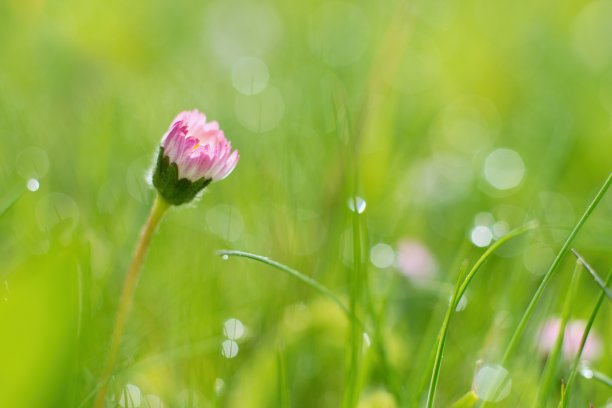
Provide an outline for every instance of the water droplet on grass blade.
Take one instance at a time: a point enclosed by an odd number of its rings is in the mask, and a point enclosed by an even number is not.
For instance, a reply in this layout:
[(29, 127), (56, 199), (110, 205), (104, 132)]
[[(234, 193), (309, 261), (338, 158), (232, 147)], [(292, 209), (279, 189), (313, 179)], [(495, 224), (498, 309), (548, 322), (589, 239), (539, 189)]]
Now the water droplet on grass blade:
[(348, 207), (351, 211), (355, 212), (355, 211), (360, 214), (364, 212), (366, 208), (366, 201), (362, 198), (358, 196), (353, 197), (349, 198), (347, 203)]
[(227, 260), (229, 259), (229, 255), (225, 254), (222, 255), (222, 260)]
[(584, 378), (589, 379), (593, 378), (593, 371), (587, 366), (584, 365), (580, 367), (580, 373)]
[(472, 388), (480, 399), (487, 402), (497, 402), (502, 400), (508, 396), (511, 390), (512, 385), (512, 381), (507, 370), (503, 367), (499, 365), (484, 365), (478, 369), (478, 370), (474, 377)]
[(459, 300), (456, 306), (456, 307), (455, 311), (458, 312), (465, 310), (468, 304), (468, 299), (466, 295), (463, 295)]

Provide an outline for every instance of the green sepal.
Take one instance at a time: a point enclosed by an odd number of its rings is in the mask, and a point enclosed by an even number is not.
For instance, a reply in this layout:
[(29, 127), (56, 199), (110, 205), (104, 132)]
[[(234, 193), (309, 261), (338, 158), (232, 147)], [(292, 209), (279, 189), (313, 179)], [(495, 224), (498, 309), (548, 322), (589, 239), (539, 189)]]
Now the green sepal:
[(179, 179), (178, 172), (178, 167), (176, 163), (171, 163), (168, 156), (164, 155), (164, 148), (160, 147), (156, 166), (152, 179), (154, 187), (165, 201), (173, 205), (180, 205), (192, 201), (200, 191), (202, 191), (213, 179), (201, 178), (195, 181), (184, 178)]

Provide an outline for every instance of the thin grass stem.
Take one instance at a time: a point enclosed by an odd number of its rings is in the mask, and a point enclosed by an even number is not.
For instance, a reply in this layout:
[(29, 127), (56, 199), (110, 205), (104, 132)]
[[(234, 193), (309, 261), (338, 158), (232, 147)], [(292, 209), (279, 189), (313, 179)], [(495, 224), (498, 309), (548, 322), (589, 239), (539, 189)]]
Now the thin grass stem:
[[(598, 297), (595, 305), (588, 320), (583, 333), (579, 349), (574, 358), (571, 371), (566, 384), (559, 407), (563, 408), (567, 408), (569, 401), (570, 395), (580, 364), (581, 359), (586, 343), (589, 334), (594, 322), (603, 302), (605, 292), (601, 291)], [(612, 269), (609, 273), (605, 283), (606, 287), (612, 283)]]
[(545, 407), (550, 394), (551, 387), (558, 370), (559, 360), (565, 336), (565, 331), (577, 290), (580, 275), (581, 263), (577, 261), (571, 279), (564, 302), (558, 334), (552, 349), (548, 356), (542, 377), (542, 381), (536, 398), (537, 406)]
[(533, 296), (518, 325), (514, 332), (501, 360), (501, 364), (503, 367), (516, 347), (526, 327), (527, 323), (531, 317), (540, 298), (552, 275), (559, 266), (567, 253), (576, 236), (605, 195), (612, 182), (612, 172), (611, 172), (579, 220), (572, 230), (555, 258), (549, 268)]
[(477, 261), (462, 281), (461, 280), (462, 273), (460, 273), (455, 290), (448, 307), (440, 332), (437, 343), (437, 347), (426, 403), (427, 408), (433, 407), (435, 396), (441, 365), (446, 338), (450, 321), (459, 301), (464, 294), (476, 274), (480, 268), (492, 254), (498, 248), (508, 241), (529, 231), (537, 227), (537, 223), (533, 221), (511, 231), (502, 237), (486, 250)]
[(300, 272), (281, 263), (264, 256), (254, 254), (238, 250), (219, 250), (215, 253), (222, 257), (240, 257), (254, 260), (266, 264), (282, 271), (304, 283), (314, 289), (322, 295), (335, 303), (345, 314), (350, 320), (353, 320), (358, 323), (361, 328), (365, 330), (365, 326), (337, 296), (330, 290), (312, 278)]
[(573, 248), (571, 250), (574, 255), (575, 255), (577, 259), (585, 268), (590, 274), (593, 278), (598, 286), (602, 289), (603, 293), (608, 297), (608, 299), (612, 301), (612, 290), (609, 289), (606, 284), (596, 272), (582, 256)]

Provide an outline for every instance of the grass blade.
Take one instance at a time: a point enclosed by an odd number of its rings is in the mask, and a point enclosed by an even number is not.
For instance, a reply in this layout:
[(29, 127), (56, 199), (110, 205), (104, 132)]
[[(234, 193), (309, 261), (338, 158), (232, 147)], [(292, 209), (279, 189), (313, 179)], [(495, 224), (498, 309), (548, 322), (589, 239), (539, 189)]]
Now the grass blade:
[(571, 308), (574, 302), (580, 275), (581, 263), (577, 261), (567, 292), (564, 302), (559, 329), (555, 343), (547, 359), (542, 378), (541, 386), (539, 387), (538, 394), (536, 398), (537, 404), (536, 406), (545, 407), (549, 396), (551, 387), (558, 369), (560, 356), (564, 340), (566, 326), (571, 312)]
[(268, 265), (280, 270), (297, 279), (314, 289), (318, 292), (332, 301), (346, 314), (348, 318), (355, 322), (363, 329), (365, 329), (363, 324), (351, 311), (333, 292), (310, 277), (292, 268), (266, 257), (238, 250), (220, 250), (215, 253), (223, 257), (241, 257), (251, 259)]
[(507, 360), (518, 344), (518, 341), (521, 337), (525, 329), (527, 323), (533, 314), (535, 307), (542, 295), (545, 288), (553, 273), (559, 266), (564, 258), (576, 236), (604, 196), (608, 189), (612, 183), (612, 172), (611, 172), (600, 189), (595, 196), (579, 220), (570, 233), (542, 280), (523, 315), (502, 357), (500, 365), (504, 366)]
[[(603, 290), (599, 295), (595, 305), (584, 330), (579, 349), (574, 359), (570, 375), (566, 384), (559, 407), (565, 408), (568, 406), (569, 396), (579, 368), (582, 354), (586, 344), (587, 339), (595, 319), (603, 302), (604, 296)], [(612, 281), (612, 269), (608, 274), (606, 281), (606, 288)]]
[(529, 231), (537, 227), (537, 223), (532, 221), (510, 232), (502, 237), (487, 249), (474, 265), (460, 285), (462, 272), (458, 279), (456, 287), (450, 302), (440, 331), (431, 379), (428, 393), (426, 406), (429, 408), (433, 406), (439, 375), (444, 348), (445, 341), (447, 336), (449, 323), (459, 301), (467, 289), (469, 285), (480, 268), (492, 254), (498, 248), (508, 241)]
[(441, 368), (441, 365), (445, 342), (447, 337), (448, 329), (453, 312), (453, 310), (461, 285), (461, 280), (464, 272), (467, 267), (467, 263), (463, 263), (459, 272), (456, 284), (447, 309), (438, 337), (432, 372), (427, 398), (426, 406), (429, 408), (433, 406), (434, 401)]
[(612, 291), (607, 286), (607, 285), (590, 265), (586, 261), (573, 247), (572, 252), (578, 260), (585, 268), (591, 275), (595, 281), (602, 290), (604, 294), (608, 297), (608, 299), (612, 301)]

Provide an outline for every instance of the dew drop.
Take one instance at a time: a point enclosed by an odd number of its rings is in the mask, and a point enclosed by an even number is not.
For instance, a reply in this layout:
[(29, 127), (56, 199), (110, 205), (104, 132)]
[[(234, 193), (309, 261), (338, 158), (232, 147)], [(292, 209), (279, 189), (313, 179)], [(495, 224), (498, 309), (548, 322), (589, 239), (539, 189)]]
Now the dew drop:
[(348, 207), (351, 211), (355, 212), (355, 211), (360, 214), (364, 212), (366, 208), (366, 201), (362, 198), (358, 196), (356, 196), (348, 199), (347, 203)]
[(222, 260), (226, 261), (227, 260), (229, 259), (229, 255), (225, 254), (222, 255)]
[(224, 324), (224, 336), (231, 340), (238, 340), (244, 336), (245, 330), (243, 323), (239, 320), (234, 318), (229, 318), (231, 319), (226, 320)]
[(40, 184), (38, 180), (34, 178), (30, 178), (27, 182), (26, 185), (28, 190), (32, 192), (35, 192), (39, 190), (40, 186)]
[(229, 340), (222, 341), (222, 351), (221, 351), (223, 356), (229, 359), (236, 357), (239, 351), (239, 347), (237, 343), (233, 340)]
[(581, 366), (580, 369), (580, 373), (584, 378), (589, 379), (593, 378), (593, 372), (589, 367), (585, 366)]
[(455, 311), (458, 312), (465, 310), (468, 304), (468, 299), (466, 295), (463, 295), (459, 300), (456, 307)]

